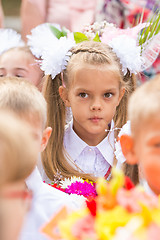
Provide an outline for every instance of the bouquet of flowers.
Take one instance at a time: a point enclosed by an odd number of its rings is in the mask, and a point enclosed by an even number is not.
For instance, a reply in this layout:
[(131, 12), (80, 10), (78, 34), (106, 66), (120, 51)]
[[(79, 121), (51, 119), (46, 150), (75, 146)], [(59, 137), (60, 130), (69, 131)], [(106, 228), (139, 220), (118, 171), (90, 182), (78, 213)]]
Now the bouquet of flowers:
[[(143, 239), (147, 240), (154, 239), (154, 240), (159, 239), (160, 229), (160, 202), (157, 196), (147, 194), (141, 187), (134, 187), (130, 181), (126, 180), (122, 172), (113, 169), (113, 177), (109, 183), (102, 178), (99, 179), (97, 183), (96, 188), (98, 195), (93, 199), (87, 202), (87, 207), (81, 209), (75, 212), (67, 213), (66, 209), (62, 209), (52, 220), (43, 227), (42, 232), (49, 236), (52, 239), (79, 240), (138, 240)], [(125, 184), (126, 188), (123, 188)]]
[(95, 183), (91, 181), (81, 179), (83, 178), (77, 177), (71, 177), (71, 179), (66, 179), (58, 181), (58, 183), (54, 183), (48, 184), (52, 187), (54, 187), (66, 193), (70, 194), (74, 194), (82, 196), (88, 199), (95, 198), (97, 194), (96, 189), (96, 183)]

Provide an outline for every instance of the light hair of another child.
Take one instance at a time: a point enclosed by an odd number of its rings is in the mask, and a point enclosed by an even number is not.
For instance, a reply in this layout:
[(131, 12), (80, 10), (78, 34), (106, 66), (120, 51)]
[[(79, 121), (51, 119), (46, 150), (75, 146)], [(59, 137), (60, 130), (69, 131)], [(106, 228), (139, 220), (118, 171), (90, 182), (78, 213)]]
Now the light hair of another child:
[(0, 109), (10, 110), (20, 116), (28, 118), (32, 117), (32, 119), (36, 120), (42, 124), (42, 130), (45, 128), (46, 120), (47, 109), (46, 102), (43, 96), (38, 90), (35, 86), (28, 82), (28, 81), (21, 78), (13, 77), (4, 77), (0, 78)]
[(131, 119), (131, 131), (133, 136), (137, 136), (136, 135), (140, 130), (145, 122), (152, 119), (156, 116), (159, 111), (160, 113), (160, 75), (157, 75), (155, 78), (150, 80), (139, 87), (131, 96), (128, 106), (128, 117), (130, 121)]
[(38, 148), (36, 146), (31, 133), (29, 126), (18, 118), (12, 113), (4, 111), (0, 111), (0, 186), (6, 184), (15, 182), (20, 180), (24, 180), (31, 173), (34, 168), (36, 164), (38, 152)]
[(64, 104), (59, 94), (59, 87), (64, 84), (67, 89), (69, 89), (75, 70), (79, 68), (85, 64), (95, 66), (95, 68), (105, 66), (116, 75), (120, 82), (120, 88), (125, 86), (125, 93), (117, 109), (114, 119), (115, 127), (120, 128), (125, 124), (126, 120), (126, 115), (127, 111), (126, 107), (128, 99), (128, 97), (135, 87), (135, 81), (132, 75), (128, 71), (127, 76), (123, 77), (122, 71), (120, 63), (118, 59), (111, 49), (105, 44), (92, 41), (86, 41), (81, 43), (76, 46), (71, 50), (72, 54), (67, 66), (66, 70), (63, 71), (63, 83), (62, 81), (61, 74), (57, 75), (54, 80), (49, 76), (45, 84), (44, 89), (44, 95), (46, 99), (48, 106), (47, 121), (47, 125), (51, 126), (53, 130), (52, 134), (47, 147), (42, 155), (42, 159), (45, 171), (48, 177), (53, 180), (54, 176), (58, 171), (64, 178), (68, 178), (72, 176), (77, 176), (86, 178), (93, 179), (93, 176), (90, 176), (81, 172), (73, 166), (74, 163), (69, 162), (69, 157), (64, 149), (63, 142), (66, 120), (66, 109)]
[(24, 46), (20, 46), (11, 48), (1, 54), (2, 57), (4, 53), (5, 54), (7, 52), (14, 51), (12, 50), (18, 51), (22, 51), (32, 56), (33, 57), (34, 57), (31, 51), (30, 52), (30, 48), (26, 45)]

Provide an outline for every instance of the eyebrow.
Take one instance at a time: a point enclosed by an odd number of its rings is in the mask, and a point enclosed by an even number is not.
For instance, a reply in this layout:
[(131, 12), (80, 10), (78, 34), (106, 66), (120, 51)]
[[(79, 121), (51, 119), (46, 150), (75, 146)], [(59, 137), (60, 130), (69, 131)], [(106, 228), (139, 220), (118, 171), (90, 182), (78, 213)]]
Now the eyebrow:
[[(112, 88), (108, 89), (104, 89), (104, 92), (109, 92), (116, 91), (116, 88)], [(91, 91), (89, 89), (83, 88), (77, 88), (76, 91)]]
[[(24, 68), (21, 68), (17, 67), (19, 68), (14, 68), (14, 70), (19, 70), (27, 72), (28, 71)], [(3, 67), (1, 68), (0, 69), (1, 70), (5, 70), (5, 68)]]
[(28, 71), (24, 68), (15, 68), (15, 70), (19, 70), (26, 71), (26, 72)]

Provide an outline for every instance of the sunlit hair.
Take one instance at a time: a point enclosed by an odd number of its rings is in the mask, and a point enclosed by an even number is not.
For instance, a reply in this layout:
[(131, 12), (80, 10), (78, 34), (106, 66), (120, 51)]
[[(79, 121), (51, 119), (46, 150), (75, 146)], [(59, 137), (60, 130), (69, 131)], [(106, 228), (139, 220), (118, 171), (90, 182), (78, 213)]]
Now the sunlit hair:
[(64, 148), (63, 143), (64, 134), (66, 121), (66, 109), (64, 104), (59, 94), (59, 87), (64, 84), (68, 90), (69, 89), (77, 69), (85, 64), (95, 66), (95, 69), (99, 67), (104, 66), (114, 73), (118, 80), (119, 78), (120, 88), (124, 87), (126, 91), (118, 107), (114, 117), (115, 127), (121, 128), (126, 121), (126, 115), (127, 111), (126, 106), (128, 99), (128, 97), (135, 87), (135, 81), (133, 77), (129, 72), (123, 77), (121, 66), (120, 62), (116, 56), (112, 51), (112, 49), (105, 44), (91, 41), (87, 41), (76, 45), (71, 51), (72, 55), (69, 61), (66, 69), (63, 73), (63, 84), (62, 81), (61, 74), (57, 75), (54, 80), (49, 76), (44, 87), (44, 95), (46, 99), (48, 105), (47, 120), (47, 124), (53, 128), (53, 131), (47, 147), (42, 155), (42, 159), (45, 171), (47, 175), (51, 180), (58, 171), (64, 177), (78, 176), (93, 179), (93, 176), (89, 176), (80, 172), (77, 168), (77, 171), (72, 161), (72, 163)]
[(31, 173), (35, 166), (37, 160), (38, 150), (34, 140), (30, 129), (28, 125), (24, 122), (11, 113), (0, 110), (0, 186), (4, 184), (12, 183), (16, 181), (23, 180)]
[(156, 116), (160, 111), (160, 75), (157, 75), (155, 78), (150, 80), (142, 85), (136, 89), (136, 91), (132, 94), (128, 104), (128, 117), (130, 121), (131, 119), (131, 131), (133, 135), (134, 136), (140, 129), (143, 126), (144, 122), (149, 120)]
[(37, 121), (42, 124), (42, 128), (44, 128), (46, 123), (46, 119), (47, 109), (46, 102), (43, 96), (34, 85), (25, 80), (21, 78), (13, 77), (4, 77), (0, 78), (0, 109), (5, 109), (13, 111), (15, 113), (20, 116), (23, 116), (28, 119), (33, 119), (33, 121)]

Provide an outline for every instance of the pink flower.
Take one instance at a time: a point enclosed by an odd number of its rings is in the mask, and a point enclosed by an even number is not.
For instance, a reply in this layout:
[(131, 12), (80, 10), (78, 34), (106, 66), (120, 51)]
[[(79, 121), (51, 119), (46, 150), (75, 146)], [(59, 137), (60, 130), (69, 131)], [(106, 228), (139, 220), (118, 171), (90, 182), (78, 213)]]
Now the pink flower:
[(96, 234), (94, 228), (95, 221), (93, 220), (95, 220), (93, 216), (92, 215), (88, 215), (84, 218), (80, 219), (73, 225), (72, 229), (72, 233), (74, 237), (78, 240), (83, 240), (90, 239), (95, 240), (97, 239)]
[(65, 192), (69, 194), (73, 194), (82, 195), (85, 197), (90, 198), (94, 198), (97, 194), (95, 188), (95, 184), (92, 185), (92, 184), (85, 181), (84, 183), (76, 181), (76, 182), (73, 183), (65, 189)]
[(146, 22), (141, 24), (136, 25), (138, 26), (132, 28), (122, 29), (114, 27), (113, 29), (113, 27), (109, 27), (105, 29), (103, 34), (101, 38), (101, 41), (107, 44), (115, 38), (119, 37), (121, 35), (129, 36), (130, 38), (137, 39), (137, 35), (143, 28), (147, 26)]
[(148, 195), (146, 192), (140, 191), (136, 188), (134, 188), (129, 191), (128, 191), (124, 189), (119, 189), (117, 193), (117, 200), (118, 204), (122, 206), (130, 212), (140, 212), (141, 210), (140, 202), (141, 204), (142, 202), (144, 206), (145, 205), (149, 208), (154, 208), (158, 207), (158, 198), (152, 195)]
[(147, 233), (148, 237), (147, 235), (147, 240), (152, 240), (150, 239), (159, 240), (160, 236), (160, 226), (155, 225), (157, 224), (152, 223), (148, 228)]

